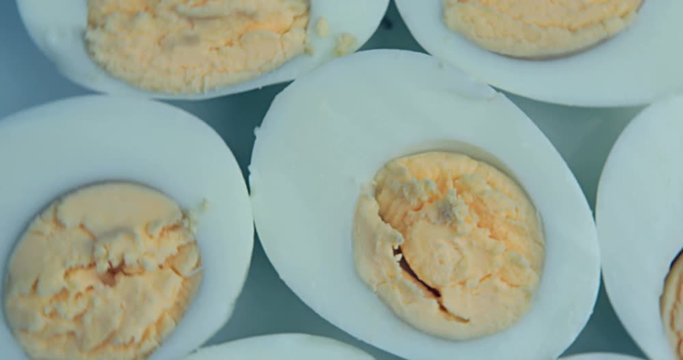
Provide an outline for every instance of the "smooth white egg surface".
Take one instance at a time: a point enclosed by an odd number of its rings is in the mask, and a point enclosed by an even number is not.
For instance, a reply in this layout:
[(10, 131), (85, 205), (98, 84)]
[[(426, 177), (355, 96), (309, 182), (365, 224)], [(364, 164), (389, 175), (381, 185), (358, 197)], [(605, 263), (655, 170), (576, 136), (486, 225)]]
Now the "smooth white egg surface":
[(410, 0), (396, 0), (397, 5), (412, 34), (427, 51), (439, 59), (456, 66), (480, 80), (507, 91), (537, 100), (568, 105), (587, 106), (623, 106), (649, 103), (661, 97), (683, 89), (683, 48), (678, 46), (683, 29), (680, 17), (683, 12), (683, 2), (670, 0), (644, 1), (633, 23), (613, 38), (577, 53), (552, 59), (540, 60), (517, 59), (493, 53), (482, 48), (447, 27), (444, 22), (443, 0), (414, 1)]
[(560, 358), (566, 360), (636, 360), (641, 359), (636, 357), (621, 354), (611, 353), (586, 353), (582, 354), (576, 355)]
[[(253, 223), (246, 186), (236, 161), (228, 147), (210, 127), (192, 115), (168, 105), (148, 101), (94, 96), (59, 101), (21, 112), (0, 121), (0, 166), (2, 170), (0, 214), (0, 277), (5, 281), (8, 261), (16, 242), (36, 215), (58, 197), (84, 186), (105, 181), (128, 181), (143, 184), (166, 194), (185, 209), (194, 209), (205, 202), (206, 207), (197, 214), (195, 235), (201, 256), (203, 281), (182, 319), (153, 355), (152, 359), (170, 359), (182, 357), (200, 346), (228, 320), (245, 280), (253, 246)], [(6, 322), (5, 314), (0, 314), (0, 346), (3, 358), (20, 359), (25, 357)], [(4, 285), (0, 297), (4, 298)]]
[(373, 357), (347, 344), (334, 340), (322, 337), (304, 334), (276, 334), (255, 337), (238, 340), (219, 345), (203, 348), (186, 358), (186, 360), (218, 360), (229, 359), (252, 360), (285, 359), (316, 360), (320, 359), (337, 360), (371, 360)]
[(638, 345), (652, 359), (674, 359), (673, 347), (669, 345), (660, 310), (660, 297), (664, 289), (664, 284), (671, 265), (683, 247), (681, 214), (683, 209), (683, 173), (679, 158), (683, 150), (681, 135), (683, 131), (683, 97), (676, 97), (659, 102), (646, 109), (632, 121), (619, 138), (610, 154), (600, 179), (596, 210), (597, 226), (602, 253), (603, 275), (607, 292), (619, 318)]
[[(324, 0), (311, 0), (310, 19), (307, 29), (307, 54), (299, 55), (273, 71), (265, 73), (253, 79), (230, 86), (226, 86), (197, 93), (152, 92), (143, 90), (114, 77), (97, 65), (90, 57), (84, 39), (88, 19), (87, 0), (70, 0), (58, 2), (46, 2), (38, 0), (17, 0), (20, 14), (31, 37), (37, 45), (55, 64), (62, 73), (71, 80), (87, 88), (106, 93), (169, 99), (206, 99), (260, 88), (269, 85), (291, 80), (338, 55), (340, 36), (354, 40), (343, 44), (344, 52), (354, 52), (367, 41), (377, 28), (388, 6), (389, 0), (352, 0), (346, 1)], [(327, 34), (320, 35), (318, 23), (322, 18), (326, 24)]]
[[(257, 132), (250, 170), (251, 193), (257, 231), (267, 255), (286, 284), (315, 311), (335, 325), (361, 340), (402, 357), (419, 359), (468, 358), (543, 359), (556, 358), (571, 344), (587, 321), (595, 303), (599, 282), (599, 251), (591, 212), (575, 179), (561, 157), (530, 119), (501, 94), (427, 55), (397, 50), (365, 51), (336, 61), (299, 79), (278, 95)], [(465, 341), (451, 341), (419, 331), (399, 319), (359, 277), (354, 266), (352, 243), (353, 218), (358, 196), (384, 164), (394, 158), (428, 150), (457, 151), (496, 166), (521, 184), (539, 213), (545, 237), (545, 259), (539, 286), (528, 313), (508, 329), (493, 335)]]

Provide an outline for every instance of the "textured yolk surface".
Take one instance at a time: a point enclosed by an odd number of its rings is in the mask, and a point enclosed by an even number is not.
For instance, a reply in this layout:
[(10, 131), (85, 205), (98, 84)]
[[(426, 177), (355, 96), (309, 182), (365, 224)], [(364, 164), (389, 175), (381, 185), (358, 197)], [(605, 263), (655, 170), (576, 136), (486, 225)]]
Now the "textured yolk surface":
[(278, 67), (290, 59), (304, 52), (309, 11), (309, 0), (88, 0), (88, 26), (86, 38), (91, 57), (101, 66), (115, 76), (144, 89), (170, 93), (196, 93), (245, 81)]
[(544, 255), (544, 241), (536, 211), (524, 193), (514, 181), (493, 167), (460, 154), (440, 152), (430, 152), (393, 160), (380, 170), (374, 180), (374, 192), (360, 195), (354, 220), (354, 256), (358, 272), (363, 279), (399, 317), (423, 331), (450, 339), (467, 339), (494, 333), (512, 325), (529, 309), (533, 295), (538, 286)]
[(595, 44), (618, 33), (632, 22), (641, 4), (642, 0), (498, 0), (444, 0), (444, 17), (448, 27), (463, 34), (468, 38), (486, 49), (503, 54), (520, 57), (541, 57), (554, 56), (572, 53)]
[(56, 201), (34, 220), (18, 244), (10, 261), (5, 306), (9, 323), (27, 353), (34, 359), (141, 359), (150, 354), (176, 325), (182, 316), (201, 280), (199, 251), (186, 217), (175, 203), (163, 194), (142, 186), (125, 183), (110, 183), (84, 188)]
[(666, 279), (664, 288), (660, 300), (662, 320), (671, 345), (677, 359), (683, 359), (683, 279), (681, 276), (683, 273), (683, 257), (679, 255), (675, 261)]

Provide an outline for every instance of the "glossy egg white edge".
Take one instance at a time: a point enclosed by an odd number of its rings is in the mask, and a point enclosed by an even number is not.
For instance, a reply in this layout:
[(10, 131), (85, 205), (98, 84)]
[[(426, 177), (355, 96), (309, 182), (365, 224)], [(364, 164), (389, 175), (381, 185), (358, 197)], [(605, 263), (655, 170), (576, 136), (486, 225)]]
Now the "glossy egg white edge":
[(229, 342), (200, 349), (195, 353), (187, 357), (186, 360), (223, 360), (228, 359), (251, 360), (282, 359), (315, 360), (372, 360), (373, 357), (360, 350), (341, 342), (323, 337), (305, 334), (287, 333), (253, 337)]
[(462, 69), (482, 81), (504, 90), (537, 100), (568, 105), (585, 106), (621, 106), (645, 104), (683, 88), (683, 47), (679, 46), (683, 23), (680, 18), (683, 13), (683, 2), (676, 0), (645, 0), (634, 22), (631, 26), (613, 38), (583, 52), (555, 59), (539, 60), (517, 59), (493, 53), (482, 48), (447, 27), (443, 20), (443, 0), (396, 0), (399, 11), (414, 37), (432, 55)]
[[(302, 54), (276, 69), (249, 81), (197, 94), (177, 94), (145, 91), (114, 77), (90, 59), (86, 48), (84, 37), (87, 25), (87, 0), (46, 1), (38, 0), (17, 0), (19, 11), (30, 36), (37, 45), (67, 78), (84, 87), (104, 93), (162, 99), (202, 100), (257, 89), (265, 86), (292, 80), (335, 57), (336, 38), (339, 34), (346, 33), (353, 35), (357, 41), (354, 51), (364, 44), (376, 30), (387, 9), (389, 0), (311, 0), (310, 21), (307, 30), (309, 42), (313, 54)], [(315, 25), (320, 18), (326, 18), (330, 31), (328, 36), (322, 38), (316, 34)]]
[(683, 149), (681, 138), (683, 131), (683, 96), (661, 101), (646, 109), (630, 123), (620, 136), (609, 156), (599, 182), (596, 209), (597, 226), (602, 253), (603, 275), (607, 292), (619, 318), (635, 341), (648, 356), (654, 359), (674, 359), (660, 314), (659, 300), (670, 265), (683, 247), (683, 223), (680, 218), (683, 211), (683, 171), (680, 160)]
[[(184, 208), (194, 209), (206, 199), (207, 209), (198, 214), (196, 238), (200, 249), (203, 273), (203, 280), (194, 299), (176, 328), (153, 355), (152, 359), (171, 359), (181, 357), (199, 347), (224, 325), (232, 313), (236, 299), (245, 281), (253, 249), (253, 222), (246, 185), (233, 154), (220, 137), (207, 125), (192, 115), (169, 105), (148, 101), (98, 96), (87, 96), (59, 101), (24, 111), (0, 120), (0, 200), (0, 277), (3, 281), (0, 297), (3, 303), (7, 263), (16, 242), (31, 220), (45, 207), (59, 196), (85, 185), (108, 180), (132, 181), (147, 185), (166, 193)], [(0, 346), (3, 358), (20, 359), (25, 357), (0, 311)]]
[(561, 358), (561, 360), (640, 360), (640, 358), (621, 354), (613, 353), (587, 353), (581, 354)]
[[(377, 50), (361, 52), (333, 62), (299, 79), (277, 96), (256, 134), (249, 179), (257, 232), (267, 255), (286, 284), (310, 307), (333, 324), (361, 340), (402, 357), (420, 359), (469, 358), (542, 359), (556, 358), (572, 343), (592, 313), (599, 285), (599, 251), (592, 214), (575, 178), (556, 150), (530, 119), (501, 94), (424, 54), (395, 50)], [(371, 182), (376, 172), (391, 158), (433, 149), (460, 151), (498, 166), (518, 180), (527, 191), (542, 217), (546, 239), (546, 259), (540, 285), (530, 311), (510, 329), (491, 336), (469, 341), (455, 342), (428, 335), (399, 320), (362, 281), (356, 273), (352, 252), (352, 222), (356, 201), (362, 187)]]

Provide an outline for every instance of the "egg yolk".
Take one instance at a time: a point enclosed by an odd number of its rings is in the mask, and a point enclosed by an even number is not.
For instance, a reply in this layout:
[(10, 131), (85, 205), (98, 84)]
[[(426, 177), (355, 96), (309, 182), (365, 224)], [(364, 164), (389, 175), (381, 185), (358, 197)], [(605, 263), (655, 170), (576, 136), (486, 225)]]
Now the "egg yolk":
[(197, 93), (246, 81), (278, 67), (294, 57), (304, 52), (309, 14), (310, 0), (94, 0), (88, 0), (88, 24), (85, 38), (90, 55), (94, 61), (113, 75), (143, 89), (171, 93)]
[(443, 152), (429, 152), (396, 159), (386, 164), (376, 175), (372, 189), (359, 197), (354, 219), (353, 244), (356, 268), (361, 278), (400, 318), (422, 331), (449, 339), (462, 340), (488, 335), (509, 327), (528, 311), (539, 282), (544, 256), (544, 241), (537, 213), (521, 188), (510, 178), (491, 166), (460, 154)]
[(643, 0), (587, 0), (583, 1), (569, 0), (443, 0), (445, 24), (451, 29), (460, 33), (479, 45), (491, 51), (511, 56), (532, 58), (564, 55), (587, 48), (620, 32), (632, 22)]
[(174, 328), (184, 313), (201, 281), (199, 250), (193, 234), (190, 218), (180, 210), (176, 203), (163, 194), (146, 187), (129, 183), (106, 183), (82, 188), (54, 202), (31, 223), (18, 244), (10, 260), (5, 305), (8, 322), (29, 357), (37, 359), (138, 359), (147, 357)]
[(660, 309), (664, 327), (675, 355), (677, 359), (683, 359), (683, 279), (681, 275), (683, 274), (683, 256), (679, 255), (672, 265), (669, 273), (666, 278), (663, 291), (660, 300)]

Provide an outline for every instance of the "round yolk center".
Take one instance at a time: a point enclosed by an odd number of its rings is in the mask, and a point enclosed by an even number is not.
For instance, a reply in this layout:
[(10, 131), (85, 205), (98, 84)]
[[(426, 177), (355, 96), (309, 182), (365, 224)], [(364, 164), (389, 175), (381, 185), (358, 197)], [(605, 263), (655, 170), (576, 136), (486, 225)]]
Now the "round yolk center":
[(362, 195), (359, 200), (354, 223), (354, 251), (357, 268), (361, 276), (400, 317), (422, 330), (447, 338), (467, 339), (497, 332), (513, 324), (529, 309), (533, 294), (538, 286), (544, 255), (544, 242), (537, 214), (533, 206), (519, 186), (505, 174), (488, 165), (460, 154), (440, 152), (431, 152), (397, 159), (387, 164), (374, 178), (374, 193)]
[(10, 260), (5, 304), (9, 325), (29, 356), (38, 359), (137, 359), (149, 355), (172, 330), (180, 320), (201, 280), (199, 250), (193, 234), (191, 221), (174, 202), (163, 194), (143, 186), (127, 183), (106, 183), (82, 188), (54, 202), (33, 221), (19, 242)]

